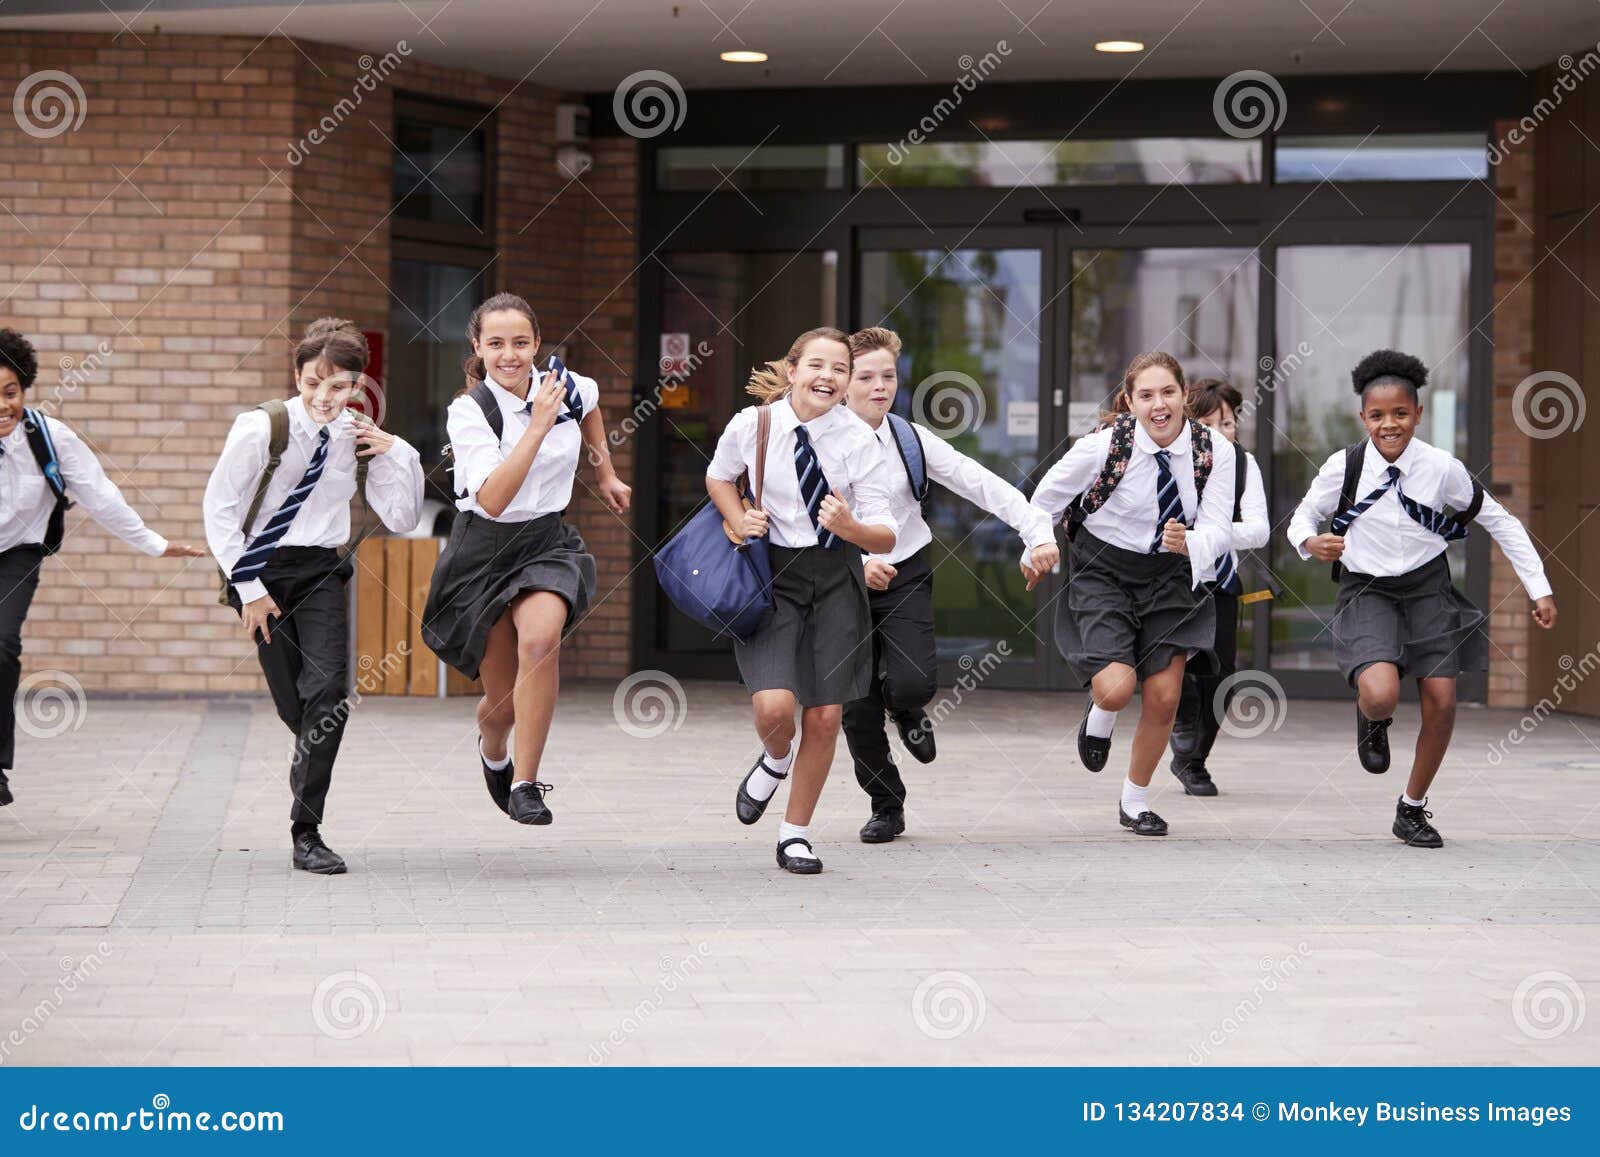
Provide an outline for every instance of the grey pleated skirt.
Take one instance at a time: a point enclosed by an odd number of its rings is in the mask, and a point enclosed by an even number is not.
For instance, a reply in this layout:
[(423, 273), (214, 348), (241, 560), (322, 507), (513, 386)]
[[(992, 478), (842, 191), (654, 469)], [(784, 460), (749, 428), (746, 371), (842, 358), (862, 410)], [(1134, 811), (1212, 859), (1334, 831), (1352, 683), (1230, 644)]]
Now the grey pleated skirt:
[(1215, 639), (1215, 606), (1207, 588), (1192, 588), (1189, 558), (1179, 554), (1134, 552), (1106, 543), (1081, 526), (1066, 551), (1069, 574), (1065, 594), (1057, 601), (1054, 628), (1056, 646), (1081, 683), (1088, 684), (1097, 673), (1112, 662), (1133, 666), (1140, 681), (1167, 668), (1177, 654), (1191, 655), (1190, 669), (1200, 673), (1212, 670)]
[(1345, 571), (1341, 578), (1331, 626), (1339, 669), (1353, 688), (1361, 671), (1375, 662), (1395, 663), (1402, 677), (1456, 677), (1464, 672), (1488, 669), (1487, 616), (1453, 586), (1447, 557), (1442, 553), (1427, 564), (1399, 576), (1372, 576)]
[(497, 522), (467, 511), (457, 515), (448, 543), (437, 561), (423, 615), (421, 634), (424, 642), (440, 657), (469, 678), (477, 679), (488, 633), (516, 597), (527, 591), (551, 591), (566, 600), (568, 611), (563, 633), (571, 630), (587, 608), (596, 588), (596, 566), (580, 535), (555, 512), (524, 522)]
[(841, 704), (867, 695), (872, 655), (870, 639), (871, 624), (861, 551), (847, 542), (834, 549), (770, 547), (773, 574), (773, 609), (751, 640), (735, 643), (735, 655), (743, 683), (751, 692), (781, 689), (793, 691), (802, 707)]

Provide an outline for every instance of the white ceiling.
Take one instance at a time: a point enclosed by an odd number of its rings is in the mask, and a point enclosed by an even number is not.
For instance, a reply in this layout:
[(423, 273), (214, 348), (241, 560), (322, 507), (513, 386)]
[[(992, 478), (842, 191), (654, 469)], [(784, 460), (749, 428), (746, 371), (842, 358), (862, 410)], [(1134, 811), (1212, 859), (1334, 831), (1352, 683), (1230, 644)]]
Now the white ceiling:
[[(764, 86), (949, 83), (962, 73), (961, 58), (1009, 49), (991, 78), (996, 81), (1135, 77), (1217, 76), (1258, 68), (1283, 80), (1296, 74), (1531, 69), (1600, 41), (1600, 2), (1589, 0), (683, 0), (394, 0), (382, 3), (310, 0), (297, 4), (249, 5), (212, 0), (10, 0), (0, 8), (0, 28), (94, 29), (116, 33), (125, 45), (152, 31), (224, 33), (260, 37), (275, 33), (381, 53), (404, 39), (416, 58), (552, 87), (601, 92), (641, 69), (665, 70), (685, 88)], [(1092, 51), (1095, 39), (1143, 39), (1149, 49), (1138, 56), (1110, 56)], [(772, 57), (766, 65), (730, 65), (717, 60), (719, 51), (758, 48)]]

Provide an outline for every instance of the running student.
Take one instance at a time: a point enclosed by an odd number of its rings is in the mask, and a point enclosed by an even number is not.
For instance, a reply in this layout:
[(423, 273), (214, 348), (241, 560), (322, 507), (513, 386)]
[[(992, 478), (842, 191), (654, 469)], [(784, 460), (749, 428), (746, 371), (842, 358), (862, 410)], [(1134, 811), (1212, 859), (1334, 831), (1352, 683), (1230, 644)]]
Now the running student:
[(559, 657), (563, 639), (580, 621), (595, 591), (596, 565), (578, 531), (562, 518), (571, 500), (581, 448), (595, 466), (598, 495), (614, 514), (628, 510), (631, 492), (612, 467), (595, 380), (569, 371), (555, 358), (542, 376), (534, 366), (541, 335), (533, 310), (523, 298), (503, 292), (478, 305), (469, 318), (467, 334), (473, 352), (465, 362), (466, 388), (449, 406), (447, 424), (460, 514), (437, 564), (423, 615), (422, 638), (441, 658), (471, 679), (482, 678), (484, 693), (477, 706), (478, 750), (485, 786), (496, 807), (520, 824), (547, 825), (554, 817), (543, 796), (551, 787), (537, 779), (559, 692)]
[(924, 710), (936, 692), (937, 667), (933, 607), (933, 569), (927, 557), (933, 536), (923, 513), (934, 481), (1010, 525), (1021, 537), (1036, 571), (1051, 571), (1060, 559), (1050, 519), (1013, 486), (930, 431), (890, 412), (898, 390), (897, 362), (901, 340), (892, 330), (874, 326), (850, 337), (853, 365), (848, 395), (848, 407), (872, 428), (888, 465), (889, 507), (900, 528), (893, 551), (866, 556), (864, 567), (871, 617), (871, 666), (867, 695), (844, 704), (843, 727), (858, 782), (871, 800), (872, 814), (859, 833), (864, 843), (887, 843), (905, 831), (906, 787), (892, 755), (885, 729), (885, 712), (892, 718), (909, 753), (923, 763), (931, 763), (936, 753), (932, 724)]
[[(1148, 807), (1148, 787), (1169, 738), (1188, 661), (1210, 670), (1215, 639), (1215, 605), (1202, 584), (1208, 564), (1231, 547), (1235, 457), (1232, 444), (1184, 416), (1185, 387), (1182, 367), (1169, 353), (1156, 351), (1136, 356), (1123, 376), (1109, 423), (1076, 441), (1040, 482), (1031, 502), (1055, 519), (1068, 512), (1067, 590), (1057, 602), (1055, 633), (1058, 650), (1091, 689), (1088, 711), (1078, 729), (1079, 759), (1094, 773), (1105, 767), (1117, 715), (1141, 688), (1142, 708), (1121, 793), (1119, 823), (1140, 836), (1165, 836), (1169, 825)], [(1030, 590), (1043, 575), (1025, 555), (1021, 564)]]
[(93, 451), (67, 425), (26, 406), (26, 392), (36, 381), (38, 366), (34, 347), (20, 332), (0, 328), (0, 807), (15, 802), (8, 775), (15, 765), (15, 699), (20, 680), (23, 626), (39, 582), (43, 557), (59, 549), (64, 535), (64, 512), (69, 501), (83, 507), (98, 524), (143, 554), (164, 557), (204, 557), (204, 550), (170, 542), (148, 528), (105, 474)]
[[(797, 338), (784, 358), (753, 374), (747, 390), (763, 404), (739, 411), (723, 431), (707, 473), (706, 490), (726, 521), (746, 538), (768, 536), (774, 580), (772, 612), (752, 638), (734, 647), (740, 673), (751, 696), (757, 735), (763, 749), (736, 792), (736, 816), (745, 825), (759, 821), (781, 781), (794, 776), (775, 852), (779, 867), (799, 875), (823, 870), (809, 837), (809, 826), (834, 755), (844, 704), (868, 694), (872, 646), (863, 552), (886, 554), (895, 549), (897, 526), (889, 507), (888, 468), (872, 429), (844, 405), (853, 360), (847, 335), (836, 329), (818, 327)], [(758, 430), (768, 427), (761, 509), (745, 508), (735, 481), (759, 469)], [(795, 710), (801, 709), (800, 738), (796, 746)]]
[[(1486, 616), (1453, 585), (1445, 550), (1476, 522), (1488, 530), (1514, 568), (1532, 602), (1531, 615), (1540, 628), (1553, 628), (1557, 609), (1540, 558), (1521, 522), (1503, 508), (1453, 455), (1414, 436), (1425, 411), (1420, 397), (1429, 373), (1417, 357), (1382, 349), (1360, 360), (1351, 375), (1368, 439), (1329, 456), (1292, 517), (1286, 533), (1301, 557), (1333, 564), (1338, 590), (1331, 628), (1339, 669), (1357, 693), (1356, 750), (1363, 769), (1378, 775), (1390, 766), (1388, 735), (1403, 678), (1417, 679), (1422, 717), (1409, 780), (1398, 800), (1392, 833), (1410, 846), (1437, 848), (1444, 844), (1426, 809), (1427, 795), (1453, 734), (1458, 675), (1487, 668)], [(1317, 532), (1331, 518), (1329, 532)]]

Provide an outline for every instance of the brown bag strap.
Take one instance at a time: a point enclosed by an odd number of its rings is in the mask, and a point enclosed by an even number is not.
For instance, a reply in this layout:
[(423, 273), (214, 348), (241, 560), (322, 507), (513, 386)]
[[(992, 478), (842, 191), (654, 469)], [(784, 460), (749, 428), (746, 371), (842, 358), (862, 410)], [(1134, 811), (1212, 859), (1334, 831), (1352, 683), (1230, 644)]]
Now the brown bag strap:
[(764, 404), (758, 408), (757, 431), (757, 462), (753, 490), (755, 507), (761, 510), (767, 448), (771, 425), (771, 415), (770, 406)]

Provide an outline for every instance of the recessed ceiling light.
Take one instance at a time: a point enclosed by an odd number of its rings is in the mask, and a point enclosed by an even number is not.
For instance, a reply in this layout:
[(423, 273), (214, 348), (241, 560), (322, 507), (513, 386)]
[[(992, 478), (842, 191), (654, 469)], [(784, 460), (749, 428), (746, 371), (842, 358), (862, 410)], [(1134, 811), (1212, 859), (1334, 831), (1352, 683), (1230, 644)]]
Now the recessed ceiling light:
[(765, 52), (746, 50), (733, 50), (720, 53), (720, 59), (725, 62), (736, 63), (761, 63), (768, 61), (768, 56)]
[(1145, 43), (1131, 40), (1107, 40), (1098, 42), (1094, 46), (1096, 51), (1107, 53), (1127, 53), (1140, 52), (1145, 49)]

